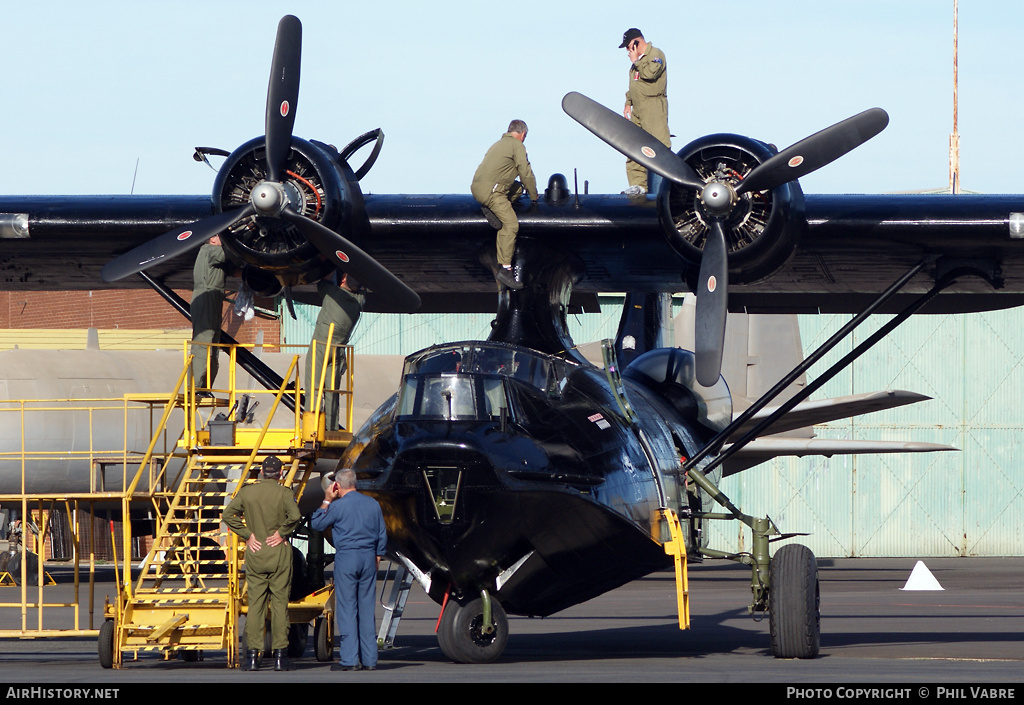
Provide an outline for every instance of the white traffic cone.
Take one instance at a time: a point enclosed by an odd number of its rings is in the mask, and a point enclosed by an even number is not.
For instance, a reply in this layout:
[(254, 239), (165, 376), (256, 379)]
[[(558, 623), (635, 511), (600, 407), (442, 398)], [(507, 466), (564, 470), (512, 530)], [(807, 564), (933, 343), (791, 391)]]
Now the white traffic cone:
[(944, 590), (922, 561), (918, 560), (912, 572), (902, 590), (914, 590), (918, 591), (933, 590)]

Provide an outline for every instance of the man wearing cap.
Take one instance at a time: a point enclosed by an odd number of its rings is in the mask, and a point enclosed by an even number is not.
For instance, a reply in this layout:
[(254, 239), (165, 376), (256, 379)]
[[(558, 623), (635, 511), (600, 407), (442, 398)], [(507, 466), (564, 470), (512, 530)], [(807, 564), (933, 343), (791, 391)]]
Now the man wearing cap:
[(292, 574), (292, 551), (287, 539), (298, 525), (301, 517), (291, 489), (281, 484), (282, 462), (275, 456), (268, 456), (262, 463), (262, 478), (255, 483), (243, 486), (224, 511), (221, 521), (246, 542), (245, 566), (248, 606), (245, 633), (248, 649), (242, 665), (242, 670), (259, 670), (263, 648), (267, 606), (269, 599), (273, 654), (277, 671), (294, 670), (287, 656), (289, 622), (287, 611)]
[[(667, 68), (664, 53), (645, 40), (639, 29), (631, 28), (624, 33), (620, 48), (626, 48), (631, 64), (629, 72), (629, 88), (626, 93), (624, 116), (670, 148), (671, 141), (667, 119)], [(626, 169), (629, 186), (623, 193), (635, 196), (646, 195), (648, 185), (647, 170), (639, 164), (628, 159)]]
[(333, 480), (327, 475), (324, 502), (311, 516), (310, 525), (313, 530), (323, 532), (329, 529), (335, 549), (334, 566), (335, 608), (339, 641), (339, 662), (332, 665), (332, 670), (375, 670), (378, 657), (375, 630), (375, 604), (374, 593), (378, 568), (387, 546), (387, 535), (381, 508), (376, 500), (357, 491), (355, 473), (348, 468), (334, 472)]
[[(525, 122), (517, 119), (510, 122), (507, 132), (489, 148), (475, 173), (471, 186), (471, 193), (480, 204), (492, 225), (498, 229), (496, 243), (498, 268), (495, 277), (499, 283), (512, 289), (521, 289), (523, 284), (517, 281), (512, 270), (512, 262), (519, 225), (512, 203), (525, 189), (534, 204), (539, 198), (535, 178), (524, 145), (528, 129)], [(495, 222), (491, 222), (492, 215), (497, 218)]]

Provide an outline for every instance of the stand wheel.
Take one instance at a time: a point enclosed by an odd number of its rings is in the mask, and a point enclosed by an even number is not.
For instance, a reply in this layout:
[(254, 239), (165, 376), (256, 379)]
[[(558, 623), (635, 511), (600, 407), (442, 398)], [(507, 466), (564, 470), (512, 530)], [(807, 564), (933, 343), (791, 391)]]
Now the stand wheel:
[(102, 668), (109, 669), (113, 667), (114, 657), (114, 648), (115, 624), (114, 620), (105, 620), (100, 629), (98, 639), (98, 651), (99, 661)]
[(818, 655), (820, 646), (820, 601), (817, 568), (815, 557), (807, 547), (797, 544), (782, 546), (771, 560), (769, 598), (769, 623), (772, 653), (779, 658), (813, 658)]
[(333, 660), (333, 636), (331, 632), (331, 619), (320, 617), (316, 619), (314, 629), (314, 636), (315, 654), (317, 661), (326, 662)]

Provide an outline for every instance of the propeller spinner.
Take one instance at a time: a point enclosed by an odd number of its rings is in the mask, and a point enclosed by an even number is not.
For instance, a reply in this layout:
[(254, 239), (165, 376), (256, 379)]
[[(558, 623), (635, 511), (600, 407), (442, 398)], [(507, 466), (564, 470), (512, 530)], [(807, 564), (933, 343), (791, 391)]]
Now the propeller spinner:
[(352, 274), (393, 310), (412, 312), (420, 307), (420, 299), (416, 293), (370, 256), (345, 237), (295, 210), (285, 181), (286, 167), (292, 147), (292, 138), (298, 95), (301, 61), (302, 24), (295, 16), (287, 15), (279, 22), (268, 89), (264, 137), (266, 158), (267, 178), (256, 185), (249, 195), (249, 202), (240, 208), (220, 213), (164, 234), (112, 260), (100, 271), (104, 281), (112, 282), (199, 247), (211, 237), (254, 215), (262, 218), (283, 219), (290, 223), (334, 266)]
[(704, 181), (688, 163), (640, 127), (582, 94), (570, 92), (562, 100), (563, 111), (622, 154), (671, 181), (697, 192), (708, 217), (708, 237), (703, 251), (698, 279), (695, 342), (697, 382), (710, 388), (720, 376), (728, 306), (728, 247), (725, 230), (727, 220), (745, 194), (771, 190), (821, 168), (870, 139), (883, 130), (888, 122), (888, 114), (880, 108), (870, 109), (840, 122), (798, 142), (761, 163), (736, 184), (711, 177)]

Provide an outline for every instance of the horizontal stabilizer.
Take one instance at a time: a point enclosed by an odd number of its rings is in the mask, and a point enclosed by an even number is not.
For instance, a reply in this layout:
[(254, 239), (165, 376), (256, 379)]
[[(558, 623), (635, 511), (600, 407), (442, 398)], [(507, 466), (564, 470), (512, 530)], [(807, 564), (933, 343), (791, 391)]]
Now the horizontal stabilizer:
[[(889, 409), (931, 399), (925, 395), (899, 390), (887, 390), (819, 400), (802, 402), (784, 415), (764, 431), (761, 436), (772, 435), (796, 429), (868, 413)], [(729, 440), (734, 442), (775, 411), (778, 407), (764, 408), (732, 433)]]
[(780, 456), (792, 456), (801, 457), (811, 455), (829, 457), (836, 455), (904, 453), (947, 451), (955, 451), (960, 449), (948, 445), (924, 442), (902, 441), (882, 441), (843, 439), (787, 438), (760, 438), (749, 443), (724, 463), (723, 477), (727, 477)]

